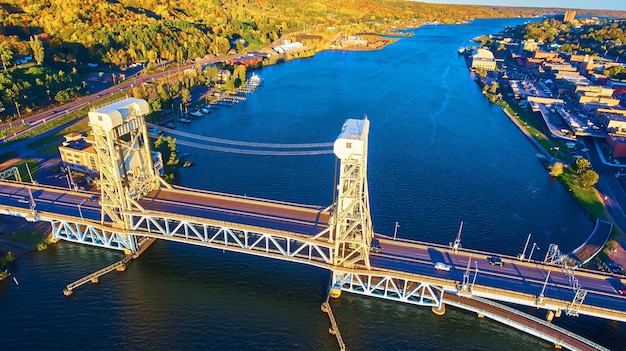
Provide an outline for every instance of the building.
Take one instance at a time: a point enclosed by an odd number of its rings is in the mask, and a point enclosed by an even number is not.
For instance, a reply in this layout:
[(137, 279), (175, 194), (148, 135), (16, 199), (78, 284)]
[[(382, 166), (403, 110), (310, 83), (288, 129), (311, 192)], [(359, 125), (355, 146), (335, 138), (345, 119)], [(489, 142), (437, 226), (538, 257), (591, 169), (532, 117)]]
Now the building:
[(227, 61), (232, 65), (238, 65), (249, 66), (262, 62), (263, 58), (264, 57), (258, 56), (240, 56), (242, 57), (238, 57), (230, 59)]
[(493, 54), (490, 50), (486, 49), (478, 49), (474, 51), (472, 57), (472, 61), (471, 68), (479, 68), (487, 70), (497, 70), (496, 61)]
[[(74, 171), (78, 172), (85, 173), (93, 178), (97, 177), (99, 170), (99, 161), (96, 151), (93, 146), (95, 142), (92, 135), (86, 137), (78, 133), (70, 133), (64, 136), (65, 140), (58, 149), (64, 166)], [(152, 151), (154, 167), (159, 174), (163, 175), (163, 163), (161, 153)]]
[(576, 14), (576, 11), (570, 10), (569, 11), (565, 11), (565, 12), (563, 16), (563, 22), (573, 22), (575, 18)]
[(279, 54), (283, 54), (288, 51), (294, 50), (303, 47), (303, 44), (299, 42), (288, 42), (284, 44), (273, 48), (274, 51)]
[(93, 136), (85, 137), (81, 134), (75, 133), (70, 133), (64, 136), (65, 140), (58, 149), (64, 166), (75, 171), (87, 173), (98, 173), (98, 160), (96, 152), (93, 146)]

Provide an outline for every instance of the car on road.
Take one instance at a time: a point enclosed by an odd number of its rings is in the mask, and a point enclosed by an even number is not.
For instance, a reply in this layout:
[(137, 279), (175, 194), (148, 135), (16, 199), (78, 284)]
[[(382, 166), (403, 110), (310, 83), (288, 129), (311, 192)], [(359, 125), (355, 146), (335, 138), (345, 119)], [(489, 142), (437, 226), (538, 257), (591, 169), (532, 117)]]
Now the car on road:
[(626, 289), (619, 289), (617, 290), (618, 294), (622, 295), (626, 295)]
[(487, 257), (488, 262), (493, 266), (503, 266), (503, 262), (501, 258), (501, 257), (494, 255)]
[(370, 252), (371, 252), (377, 253), (382, 251), (379, 241), (379, 240), (374, 238), (375, 239), (372, 239), (370, 246)]
[(447, 264), (441, 262), (437, 262), (434, 264), (434, 268), (437, 270), (444, 271), (449, 271), (451, 270), (451, 266)]

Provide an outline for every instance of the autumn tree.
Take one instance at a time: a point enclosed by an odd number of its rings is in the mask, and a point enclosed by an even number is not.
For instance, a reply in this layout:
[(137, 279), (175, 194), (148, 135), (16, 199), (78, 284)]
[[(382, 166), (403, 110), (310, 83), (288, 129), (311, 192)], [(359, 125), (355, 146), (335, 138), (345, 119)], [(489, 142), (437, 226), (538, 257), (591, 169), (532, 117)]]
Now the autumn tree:
[(576, 171), (579, 175), (580, 174), (589, 169), (590, 169), (591, 165), (590, 161), (584, 158), (580, 157), (578, 158), (577, 158), (575, 162), (576, 167)]
[(563, 174), (564, 170), (564, 166), (563, 163), (559, 162), (555, 162), (550, 168), (550, 175), (556, 178)]
[(33, 52), (33, 56), (38, 65), (42, 64), (44, 60), (44, 53), (45, 55), (43, 44), (39, 38), (38, 36), (31, 36), (30, 39), (29, 43), (31, 48)]
[(6, 43), (4, 42), (0, 42), (0, 59), (2, 62), (4, 70), (6, 71), (7, 67), (7, 63), (10, 63), (13, 58), (13, 51), (10, 46)]
[(190, 89), (184, 88), (181, 91), (181, 101), (185, 104), (191, 101), (191, 94), (189, 90)]

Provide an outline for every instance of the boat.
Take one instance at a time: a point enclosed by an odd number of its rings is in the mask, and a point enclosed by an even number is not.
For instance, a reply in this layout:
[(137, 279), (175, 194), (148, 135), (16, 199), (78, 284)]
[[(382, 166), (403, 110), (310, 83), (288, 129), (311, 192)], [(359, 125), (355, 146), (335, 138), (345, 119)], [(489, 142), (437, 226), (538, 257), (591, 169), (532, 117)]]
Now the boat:
[(209, 114), (210, 111), (208, 107), (204, 107), (203, 109), (202, 107), (200, 111), (205, 114)]
[(184, 118), (182, 118), (182, 117), (178, 119), (179, 122), (186, 123), (190, 123), (191, 121), (190, 119)]
[(176, 128), (176, 125), (174, 123), (170, 122), (171, 123), (167, 123), (166, 126), (167, 128), (174, 129)]
[(191, 116), (198, 117), (203, 117), (203, 113), (198, 111), (193, 111), (189, 113)]

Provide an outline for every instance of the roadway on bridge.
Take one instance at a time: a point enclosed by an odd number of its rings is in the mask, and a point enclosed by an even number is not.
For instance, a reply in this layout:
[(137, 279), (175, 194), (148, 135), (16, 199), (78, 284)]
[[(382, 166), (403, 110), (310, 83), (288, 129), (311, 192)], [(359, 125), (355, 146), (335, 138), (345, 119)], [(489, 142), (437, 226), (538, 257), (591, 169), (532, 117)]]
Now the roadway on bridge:
[[(429, 243), (422, 243), (379, 236), (382, 252), (369, 255), (373, 270), (384, 270), (431, 278), (445, 279), (444, 288), (450, 293), (454, 293), (462, 280), (471, 255), (469, 281), (476, 284), (476, 291), (494, 291), (495, 296), (481, 296), (534, 306), (536, 299), (541, 293), (547, 274), (551, 273), (543, 295), (547, 298), (559, 300), (562, 305), (572, 301), (575, 293), (569, 282), (569, 278), (557, 265), (546, 265), (537, 261), (523, 262), (514, 257), (501, 256), (504, 263), (502, 267), (490, 265), (486, 258), (491, 253), (462, 249), (456, 252), (447, 246)], [(257, 227), (295, 232), (307, 236), (315, 235), (327, 227), (329, 213), (320, 208), (231, 195), (181, 190), (162, 190), (157, 193), (152, 193), (141, 201), (141, 205), (151, 212), (157, 210), (171, 217), (195, 218), (201, 222), (211, 218), (221, 221), (232, 221), (235, 227), (243, 221)], [(72, 192), (62, 188), (0, 181), (0, 213), (27, 213), (30, 207), (30, 189), (38, 211), (47, 216), (64, 215), (87, 221), (100, 222), (100, 207), (96, 201), (89, 201), (94, 193)], [(578, 269), (575, 274), (580, 286), (588, 291), (584, 305), (615, 310), (626, 320), (626, 296), (619, 295), (615, 289), (625, 285), (624, 280), (612, 275)], [(449, 272), (434, 269), (435, 262), (442, 262), (452, 266)]]
[[(449, 288), (457, 287), (467, 269), (468, 261), (471, 257), (469, 283), (473, 283), (476, 267), (478, 271), (474, 282), (477, 286), (501, 289), (538, 296), (541, 294), (548, 272), (551, 272), (544, 293), (545, 297), (571, 302), (575, 294), (570, 284), (570, 279), (559, 266), (546, 264), (538, 261), (522, 261), (515, 257), (501, 255), (504, 266), (492, 266), (487, 259), (492, 253), (461, 249), (458, 253), (446, 246), (429, 243), (416, 243), (412, 241), (396, 240), (379, 236), (380, 245), (382, 249), (380, 253), (372, 253), (370, 259), (373, 269), (395, 270), (413, 274), (417, 274), (450, 280)], [(579, 269), (574, 272), (581, 287), (588, 291), (585, 304), (622, 311), (626, 312), (626, 296), (618, 294), (617, 287), (624, 286), (625, 280), (617, 276)], [(434, 268), (435, 262), (441, 262), (451, 266), (451, 271), (442, 271)]]
[(140, 205), (148, 211), (198, 217), (211, 220), (242, 224), (277, 230), (283, 230), (298, 234), (315, 235), (328, 228), (328, 222), (330, 213), (322, 208), (232, 195), (191, 191), (162, 189), (151, 193), (139, 201)]

